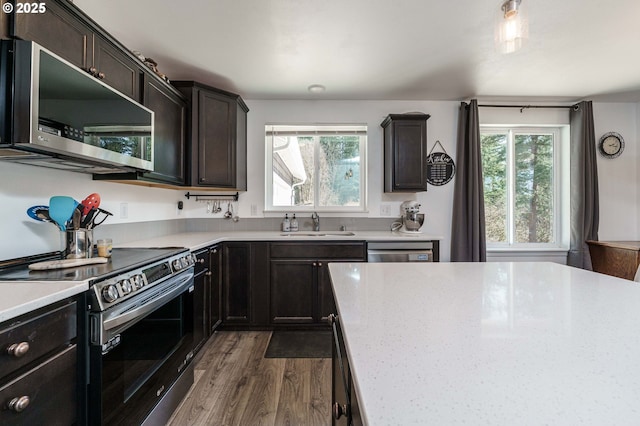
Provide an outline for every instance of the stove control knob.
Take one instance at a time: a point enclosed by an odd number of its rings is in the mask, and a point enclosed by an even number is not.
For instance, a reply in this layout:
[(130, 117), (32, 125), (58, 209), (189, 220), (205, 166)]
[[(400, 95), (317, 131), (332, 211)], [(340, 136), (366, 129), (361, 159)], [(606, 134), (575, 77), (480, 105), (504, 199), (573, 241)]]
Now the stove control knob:
[(190, 266), (188, 261), (186, 257), (182, 257), (180, 260), (181, 264), (182, 264), (182, 268), (185, 268)]
[(136, 275), (131, 279), (133, 286), (133, 288), (137, 290), (143, 287), (144, 283), (141, 275)]
[(173, 266), (176, 271), (178, 271), (182, 269), (182, 264), (180, 260), (181, 259), (177, 259), (173, 261)]
[(107, 286), (102, 289), (102, 295), (104, 300), (109, 303), (114, 302), (119, 296), (116, 286), (112, 284)]
[(122, 290), (123, 294), (128, 294), (132, 292), (133, 288), (132, 284), (130, 279), (125, 279), (120, 282), (120, 286)]

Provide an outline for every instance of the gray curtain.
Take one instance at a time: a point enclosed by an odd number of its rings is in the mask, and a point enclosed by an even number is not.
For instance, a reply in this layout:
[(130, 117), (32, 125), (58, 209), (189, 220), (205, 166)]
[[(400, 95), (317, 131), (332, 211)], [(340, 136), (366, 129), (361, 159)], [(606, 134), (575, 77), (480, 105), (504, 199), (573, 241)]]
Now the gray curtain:
[(486, 246), (482, 162), (480, 144), (480, 137), (477, 100), (473, 99), (469, 104), (461, 103), (459, 111), (459, 116), (456, 155), (456, 172), (454, 192), (452, 226), (451, 261), (470, 262), (486, 262)]
[(599, 214), (599, 198), (596, 156), (596, 144), (594, 126), (592, 101), (583, 101), (576, 105), (570, 111), (570, 130), (571, 134), (570, 143), (570, 221), (571, 225), (570, 234), (570, 248), (567, 261), (568, 265), (585, 269), (592, 270), (591, 260), (586, 240), (598, 240)]

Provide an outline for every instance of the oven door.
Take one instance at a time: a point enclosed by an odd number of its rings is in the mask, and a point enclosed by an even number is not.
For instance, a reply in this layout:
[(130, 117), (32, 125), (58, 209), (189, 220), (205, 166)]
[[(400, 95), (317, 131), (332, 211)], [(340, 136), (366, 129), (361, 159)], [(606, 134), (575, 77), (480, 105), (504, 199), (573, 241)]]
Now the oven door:
[(93, 336), (90, 351), (90, 415), (89, 420), (91, 424), (141, 424), (184, 370), (193, 356), (191, 350), (193, 335), (193, 268), (158, 285), (123, 306), (116, 306), (114, 311), (92, 315), (92, 332), (96, 330), (93, 323), (98, 319), (102, 322), (102, 334), (107, 343), (102, 343), (100, 338)]

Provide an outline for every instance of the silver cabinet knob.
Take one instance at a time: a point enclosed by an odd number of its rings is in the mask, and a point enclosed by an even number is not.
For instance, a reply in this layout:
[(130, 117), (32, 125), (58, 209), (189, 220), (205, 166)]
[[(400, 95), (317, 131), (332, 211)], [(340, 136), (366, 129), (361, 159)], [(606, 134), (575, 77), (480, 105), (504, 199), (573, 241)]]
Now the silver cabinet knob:
[(338, 420), (339, 419), (343, 416), (347, 416), (348, 408), (346, 404), (340, 404), (337, 402), (335, 402), (332, 407), (333, 415), (334, 419)]
[(204, 274), (207, 276), (212, 276), (212, 272), (210, 271), (209, 271)]
[(336, 319), (336, 315), (332, 313), (328, 315), (327, 320), (330, 325), (333, 325), (335, 323)]
[(30, 402), (30, 400), (28, 396), (23, 396), (19, 397), (16, 397), (10, 400), (8, 404), (7, 403), (8, 409), (17, 413), (24, 411), (28, 406)]
[(7, 348), (7, 353), (11, 356), (18, 358), (22, 357), (24, 355), (28, 352), (30, 347), (28, 342), (22, 342), (18, 343), (15, 343), (11, 345)]
[(205, 259), (198, 259), (198, 261), (200, 264), (204, 264), (205, 263)]

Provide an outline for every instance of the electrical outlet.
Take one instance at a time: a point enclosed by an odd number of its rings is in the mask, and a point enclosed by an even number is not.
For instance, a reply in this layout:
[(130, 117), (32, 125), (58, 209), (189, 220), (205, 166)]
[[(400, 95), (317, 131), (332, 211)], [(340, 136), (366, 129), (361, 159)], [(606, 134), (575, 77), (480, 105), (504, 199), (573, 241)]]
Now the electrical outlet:
[(125, 219), (128, 218), (128, 203), (124, 202), (122, 203), (120, 203), (120, 217), (121, 219)]
[(251, 204), (250, 208), (250, 212), (251, 216), (257, 216), (257, 205), (255, 204)]
[(384, 203), (380, 205), (380, 215), (383, 216), (391, 216), (391, 205), (387, 203)]

